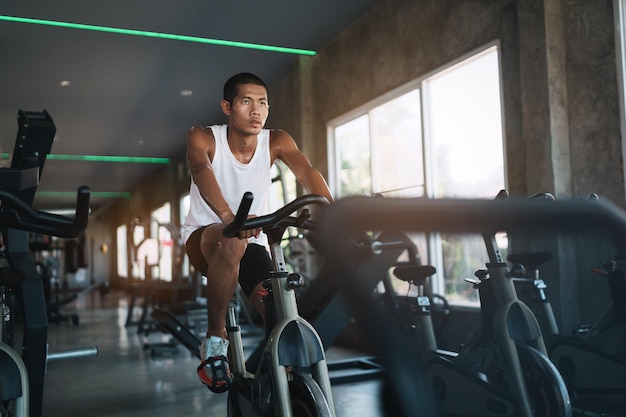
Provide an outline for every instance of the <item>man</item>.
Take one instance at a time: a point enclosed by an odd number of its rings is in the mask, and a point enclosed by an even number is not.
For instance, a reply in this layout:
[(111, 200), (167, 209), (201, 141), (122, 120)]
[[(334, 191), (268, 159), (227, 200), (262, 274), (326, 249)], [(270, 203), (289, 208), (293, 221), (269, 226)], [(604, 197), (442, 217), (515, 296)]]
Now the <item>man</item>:
[(270, 168), (278, 158), (287, 165), (307, 192), (322, 195), (333, 201), (327, 184), (320, 172), (313, 167), (289, 134), (281, 130), (263, 129), (269, 113), (269, 102), (266, 84), (254, 74), (241, 73), (233, 76), (225, 84), (221, 107), (228, 119), (228, 124), (205, 127), (192, 127), (187, 136), (187, 158), (192, 178), (190, 190), (190, 210), (185, 220), (184, 231), (187, 252), (193, 266), (207, 277), (208, 330), (200, 348), (202, 362), (198, 368), (199, 379), (213, 392), (224, 392), (228, 387), (231, 377), (227, 359), (228, 342), (225, 321), (228, 305), (239, 283), (253, 306), (263, 315), (260, 292), (262, 283), (267, 277), (272, 266), (267, 249), (267, 239), (260, 229), (243, 231), (237, 238), (225, 238), (222, 234), (223, 226), (232, 221), (245, 191), (252, 191), (254, 198), (250, 213), (257, 216), (268, 214), (267, 201), (271, 183)]

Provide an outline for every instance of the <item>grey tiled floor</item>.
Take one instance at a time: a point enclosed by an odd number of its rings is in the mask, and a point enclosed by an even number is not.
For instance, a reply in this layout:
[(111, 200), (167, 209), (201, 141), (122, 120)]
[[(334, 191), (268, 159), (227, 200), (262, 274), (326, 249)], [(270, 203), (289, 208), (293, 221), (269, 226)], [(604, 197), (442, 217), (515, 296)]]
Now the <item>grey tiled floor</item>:
[[(112, 291), (102, 297), (97, 291), (82, 296), (73, 304), (67, 306), (69, 312), (75, 311), (79, 315), (80, 323), (77, 327), (67, 323), (49, 324), (49, 348), (51, 352), (80, 347), (97, 346), (99, 352), (97, 356), (53, 361), (49, 362), (44, 391), (44, 417), (66, 417), (71, 416), (104, 417), (221, 416), (226, 416), (226, 394), (214, 394), (207, 390), (197, 379), (195, 372), (197, 361), (182, 345), (177, 353), (153, 357), (143, 347), (145, 342), (167, 341), (169, 337), (157, 331), (151, 332), (147, 337), (143, 334), (138, 334), (135, 326), (125, 326), (128, 309), (128, 298), (124, 293)], [(379, 404), (379, 381), (374, 380), (332, 386), (337, 417), (373, 417), (382, 415)], [(329, 361), (335, 358), (339, 359), (354, 353), (334, 347), (327, 352)]]

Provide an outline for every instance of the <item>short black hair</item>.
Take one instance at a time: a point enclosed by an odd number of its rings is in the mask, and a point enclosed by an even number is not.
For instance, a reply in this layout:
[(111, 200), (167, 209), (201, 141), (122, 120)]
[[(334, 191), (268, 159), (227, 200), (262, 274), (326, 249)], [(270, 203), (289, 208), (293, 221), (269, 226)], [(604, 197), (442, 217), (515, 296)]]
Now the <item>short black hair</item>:
[(264, 81), (259, 77), (252, 73), (243, 72), (234, 75), (228, 79), (224, 85), (223, 94), (223, 99), (228, 102), (232, 105), (234, 98), (238, 94), (239, 86), (245, 84), (253, 84), (263, 86), (267, 92), (267, 87)]

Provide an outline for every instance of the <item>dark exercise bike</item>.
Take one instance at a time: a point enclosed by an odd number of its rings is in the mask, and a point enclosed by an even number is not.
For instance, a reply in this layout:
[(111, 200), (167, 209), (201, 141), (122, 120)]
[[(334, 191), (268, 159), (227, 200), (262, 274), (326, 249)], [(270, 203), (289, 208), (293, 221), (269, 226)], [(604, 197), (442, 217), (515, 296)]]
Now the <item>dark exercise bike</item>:
[[(568, 395), (564, 382), (553, 364), (549, 361), (538, 325), (527, 306), (518, 300), (511, 280), (507, 265), (503, 263), (494, 236), (484, 235), (490, 262), (485, 269), (477, 271), (475, 280), (467, 280), (480, 292), (481, 322), (468, 344), (458, 353), (439, 350), (433, 328), (429, 302), (419, 296), (416, 303), (420, 306), (417, 330), (420, 343), (427, 385), (432, 391), (437, 408), (442, 416), (493, 416), (497, 415), (570, 416), (571, 412)], [(423, 287), (426, 279), (435, 272), (434, 267), (401, 266), (394, 269), (394, 275), (401, 279)]]
[(315, 329), (298, 314), (295, 291), (303, 285), (303, 276), (288, 272), (281, 242), (287, 228), (311, 229), (315, 224), (309, 219), (310, 211), (304, 208), (298, 216), (291, 216), (304, 207), (310, 205), (328, 205), (327, 199), (318, 195), (306, 195), (298, 198), (272, 214), (248, 219), (248, 213), (254, 195), (246, 192), (234, 220), (226, 226), (223, 233), (228, 237), (237, 236), (241, 230), (262, 228), (268, 237), (274, 269), (264, 286), (268, 293), (264, 300), (266, 320), (266, 337), (264, 350), (257, 368), (253, 370), (246, 369), (241, 332), (238, 324), (235, 303), (229, 305), (227, 320), (230, 364), (234, 379), (229, 387), (227, 412), (229, 417), (259, 416), (298, 417), (303, 416), (334, 417), (335, 413), (324, 347)]
[[(0, 227), (3, 247), (0, 256), (0, 332), (2, 339), (0, 343), (0, 415), (38, 417), (43, 415), (42, 404), (46, 364), (49, 360), (96, 355), (96, 347), (53, 353), (48, 352), (47, 335), (48, 323), (43, 283), (28, 245), (28, 232), (67, 238), (78, 237), (85, 229), (88, 222), (90, 192), (88, 187), (80, 187), (77, 192), (76, 213), (74, 218), (33, 210), (32, 205), (46, 157), (50, 150), (56, 129), (48, 112), (30, 112), (19, 110), (18, 115), (18, 133), (12, 159), (11, 168), (0, 168)], [(22, 334), (21, 346), (17, 347), (12, 333), (19, 315)]]
[[(538, 311), (539, 322), (544, 333), (550, 359), (553, 361), (563, 376), (569, 390), (575, 410), (582, 413), (585, 409), (585, 416), (619, 416), (626, 415), (626, 360), (616, 355), (603, 350), (601, 341), (561, 334), (545, 291), (548, 285), (540, 278), (538, 266), (552, 258), (550, 252), (543, 252), (528, 252), (511, 254), (508, 258), (517, 271), (515, 282), (519, 292), (527, 294), (530, 299), (529, 305)], [(523, 269), (518, 265), (524, 265)]]
[[(569, 391), (574, 408), (574, 413), (586, 416), (619, 416), (626, 415), (626, 357), (620, 354), (626, 346), (626, 330), (623, 313), (626, 300), (626, 286), (621, 271), (626, 265), (623, 261), (626, 247), (616, 242), (617, 255), (614, 262), (609, 262), (601, 272), (606, 275), (611, 293), (612, 303), (597, 323), (582, 337), (562, 334), (557, 323), (550, 301), (546, 293), (548, 285), (540, 275), (539, 266), (553, 259), (550, 251), (532, 251), (512, 253), (507, 258), (512, 264), (515, 285), (518, 292), (526, 301), (537, 317), (545, 339), (549, 357), (563, 376)], [(529, 197), (554, 202), (554, 197), (546, 192)], [(597, 196), (593, 195), (588, 200), (597, 202)]]
[[(562, 204), (547, 210), (544, 203), (499, 198), (495, 200), (468, 200), (378, 199), (351, 197), (337, 202), (325, 212), (320, 224), (320, 245), (337, 274), (333, 279), (343, 280), (344, 295), (350, 300), (358, 322), (366, 322), (365, 333), (376, 341), (388, 373), (386, 381), (388, 404), (395, 404), (394, 415), (412, 416), (421, 411), (425, 415), (460, 416), (572, 416), (572, 407), (564, 379), (549, 358), (539, 325), (531, 310), (517, 298), (508, 264), (502, 261), (495, 239), (495, 231), (543, 232), (567, 231), (570, 225), (583, 226), (560, 213)], [(479, 290), (481, 302), (481, 324), (471, 341), (458, 353), (437, 350), (432, 326), (422, 326), (425, 356), (417, 355), (421, 347), (410, 344), (403, 328), (389, 329), (389, 322), (376, 317), (386, 314), (363, 301), (369, 295), (358, 290), (359, 277), (354, 274), (345, 247), (351, 236), (361, 230), (408, 230), (424, 232), (482, 233), (489, 257), (486, 269), (479, 271), (473, 284)], [(403, 267), (395, 272), (404, 280), (424, 281), (433, 271), (422, 267)], [(585, 226), (602, 223), (597, 217)], [(429, 315), (424, 313), (424, 322), (428, 323)]]

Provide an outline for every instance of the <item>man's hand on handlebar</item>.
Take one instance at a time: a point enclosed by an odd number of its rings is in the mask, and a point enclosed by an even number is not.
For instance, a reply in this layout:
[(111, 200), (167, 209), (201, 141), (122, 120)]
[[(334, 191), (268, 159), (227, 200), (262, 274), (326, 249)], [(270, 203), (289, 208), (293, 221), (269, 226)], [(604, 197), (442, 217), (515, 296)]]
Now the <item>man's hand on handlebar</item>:
[[(258, 238), (263, 228), (254, 228), (252, 229), (242, 230), (235, 236), (230, 237), (236, 237), (242, 240), (247, 239), (253, 237)], [(231, 224), (235, 219), (236, 215), (232, 212), (222, 217), (222, 221), (225, 226)], [(247, 219), (255, 218), (258, 216), (254, 214), (248, 214)]]
[[(261, 216), (250, 216), (248, 212), (252, 204), (253, 196), (252, 192), (245, 192), (234, 219), (232, 222), (225, 222), (223, 233), (227, 237), (257, 236), (263, 230), (273, 229), (279, 227), (288, 227), (292, 226), (310, 229), (313, 223), (307, 220), (310, 214), (309, 210), (303, 210), (300, 216), (295, 217), (290, 215), (299, 209), (311, 204), (320, 205), (329, 205), (327, 198), (320, 195), (308, 194), (297, 198), (273, 213)], [(245, 233), (246, 227), (251, 227), (250, 233)]]
[[(243, 230), (239, 232), (238, 238), (244, 240), (242, 239), (247, 239), (253, 237), (258, 238), (262, 230), (262, 228), (255, 228), (253, 229)], [(257, 217), (257, 215), (248, 215), (247, 218), (249, 219)]]

